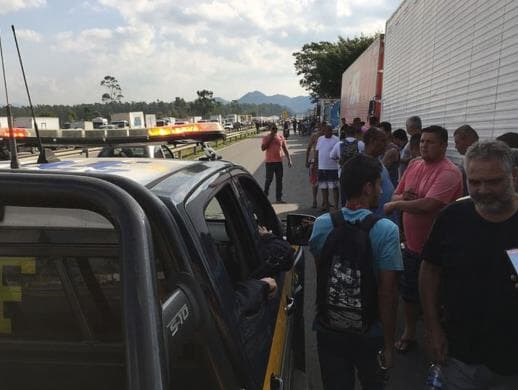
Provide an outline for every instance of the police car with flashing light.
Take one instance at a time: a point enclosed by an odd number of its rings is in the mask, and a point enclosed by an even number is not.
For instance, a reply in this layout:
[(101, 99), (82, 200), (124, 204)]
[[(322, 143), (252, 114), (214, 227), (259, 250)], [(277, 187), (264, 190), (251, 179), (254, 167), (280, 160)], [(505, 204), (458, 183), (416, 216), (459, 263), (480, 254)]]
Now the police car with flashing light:
[[(0, 351), (0, 375), (3, 389), (126, 389), (130, 390), (197, 389), (292, 389), (294, 368), (304, 369), (303, 293), (304, 268), (302, 247), (297, 247), (294, 266), (288, 271), (274, 273), (278, 288), (275, 298), (264, 302), (258, 311), (238, 319), (236, 315), (234, 287), (262, 266), (258, 248), (258, 224), (282, 236), (283, 228), (270, 203), (253, 177), (243, 168), (226, 161), (191, 161), (156, 159), (83, 158), (30, 164), (19, 169), (0, 170)], [(304, 244), (308, 231), (299, 234), (303, 216), (291, 215), (288, 219), (287, 239), (293, 244)], [(205, 142), (204, 132), (188, 136)]]

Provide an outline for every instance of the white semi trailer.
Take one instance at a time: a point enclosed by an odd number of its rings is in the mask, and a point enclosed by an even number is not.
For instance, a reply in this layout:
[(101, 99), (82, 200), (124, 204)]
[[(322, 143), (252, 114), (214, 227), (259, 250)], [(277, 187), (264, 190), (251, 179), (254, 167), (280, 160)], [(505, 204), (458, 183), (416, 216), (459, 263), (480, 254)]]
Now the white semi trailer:
[[(127, 113), (115, 113), (111, 115), (111, 123), (117, 122), (118, 125), (125, 120), (130, 128), (145, 128), (145, 118), (143, 112), (129, 112)], [(119, 127), (124, 127), (123, 125)]]
[[(469, 124), (478, 132), (482, 139), (495, 137), (504, 133), (518, 131), (518, 0), (491, 0), (487, 1), (465, 0), (405, 0), (387, 22), (385, 38), (385, 55), (383, 77), (382, 120), (391, 122), (393, 129), (404, 127), (406, 118), (412, 115), (420, 115), (424, 126), (436, 124), (446, 127), (450, 133), (463, 124)], [(452, 143), (449, 154), (455, 156)]]

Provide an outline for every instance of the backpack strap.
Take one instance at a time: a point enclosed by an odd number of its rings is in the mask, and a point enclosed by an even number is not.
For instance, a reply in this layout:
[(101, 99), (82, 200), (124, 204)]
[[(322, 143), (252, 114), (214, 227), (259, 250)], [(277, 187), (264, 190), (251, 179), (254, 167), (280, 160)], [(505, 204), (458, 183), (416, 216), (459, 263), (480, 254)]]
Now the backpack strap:
[(346, 221), (340, 209), (338, 210), (336, 210), (330, 213), (331, 220), (334, 228), (344, 225), (346, 222)]
[(372, 213), (371, 213), (361, 220), (360, 224), (359, 224), (361, 229), (368, 233), (369, 233), (371, 229), (382, 217), (376, 215)]

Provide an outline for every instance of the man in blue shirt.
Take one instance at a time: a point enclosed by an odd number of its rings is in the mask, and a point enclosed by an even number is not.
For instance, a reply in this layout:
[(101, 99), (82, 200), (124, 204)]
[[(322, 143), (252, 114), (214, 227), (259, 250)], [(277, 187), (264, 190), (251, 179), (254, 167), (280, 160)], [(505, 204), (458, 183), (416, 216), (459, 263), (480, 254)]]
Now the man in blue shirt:
[[(373, 158), (380, 159), (384, 152), (388, 141), (385, 133), (381, 130), (377, 128), (370, 128), (364, 135), (365, 150), (364, 154)], [(382, 170), (381, 175), (381, 188), (382, 192), (377, 205), (373, 210), (374, 214), (381, 216), (384, 216), (384, 204), (391, 201), (394, 189), (389, 173), (385, 166), (381, 163)], [(387, 217), (397, 224), (396, 213), (391, 213)]]
[[(393, 363), (393, 352), (398, 294), (397, 287), (398, 272), (403, 269), (398, 226), (388, 219), (380, 219), (374, 224), (369, 233), (374, 263), (373, 268), (376, 273), (379, 314), (378, 319), (365, 334), (348, 333), (337, 333), (322, 326), (319, 321), (315, 321), (319, 357), (323, 382), (325, 390), (354, 390), (356, 368), (363, 389), (375, 390), (384, 388), (384, 373), (382, 368), (390, 368)], [(347, 198), (346, 206), (341, 210), (345, 219), (351, 222), (362, 220), (371, 213), (370, 209), (377, 207), (381, 191), (381, 164), (377, 159), (360, 154), (347, 162), (339, 183)], [(310, 249), (314, 256), (318, 267), (320, 254), (333, 227), (330, 214), (326, 213), (315, 221), (310, 242)], [(381, 359), (378, 359), (378, 351), (382, 351)]]

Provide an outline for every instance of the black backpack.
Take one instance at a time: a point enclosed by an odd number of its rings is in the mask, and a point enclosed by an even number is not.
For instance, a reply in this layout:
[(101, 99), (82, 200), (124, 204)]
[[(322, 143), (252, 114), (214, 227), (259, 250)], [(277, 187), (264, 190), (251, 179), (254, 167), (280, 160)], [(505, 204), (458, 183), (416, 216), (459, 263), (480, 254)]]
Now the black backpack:
[(345, 139), (341, 142), (340, 147), (340, 153), (339, 164), (341, 168), (347, 161), (360, 154), (358, 148), (358, 140), (353, 140), (355, 141), (350, 142)]
[(334, 227), (327, 238), (322, 250), (317, 267), (317, 321), (325, 328), (335, 331), (362, 334), (368, 331), (373, 323), (379, 318), (378, 311), (377, 282), (374, 270), (374, 261), (368, 232), (381, 217), (370, 214), (360, 221), (353, 223), (345, 220), (340, 209), (330, 214)]

